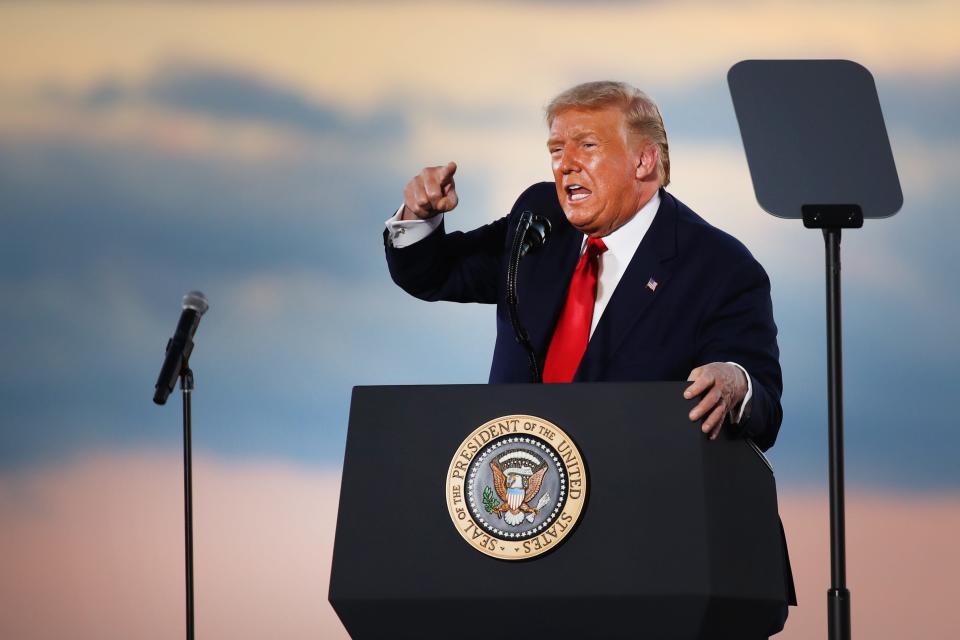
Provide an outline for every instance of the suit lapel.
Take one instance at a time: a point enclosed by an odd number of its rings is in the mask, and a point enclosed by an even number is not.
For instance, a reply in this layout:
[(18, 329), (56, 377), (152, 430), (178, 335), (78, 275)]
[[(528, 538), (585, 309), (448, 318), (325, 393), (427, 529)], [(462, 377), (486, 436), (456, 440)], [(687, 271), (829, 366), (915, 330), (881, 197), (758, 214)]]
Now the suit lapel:
[(670, 195), (661, 190), (661, 202), (653, 221), (618, 283), (588, 344), (587, 350), (578, 368), (574, 381), (594, 381), (602, 379), (606, 364), (615, 353), (627, 335), (647, 312), (664, 287), (668, 285), (671, 273), (666, 263), (676, 255), (676, 203)]

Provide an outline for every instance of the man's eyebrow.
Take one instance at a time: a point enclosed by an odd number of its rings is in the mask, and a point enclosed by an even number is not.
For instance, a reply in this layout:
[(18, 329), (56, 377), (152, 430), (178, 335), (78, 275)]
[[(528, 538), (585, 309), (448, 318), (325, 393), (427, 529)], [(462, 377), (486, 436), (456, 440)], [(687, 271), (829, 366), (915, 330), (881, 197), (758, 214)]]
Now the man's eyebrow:
[[(595, 132), (588, 130), (577, 132), (569, 136), (572, 140), (577, 141), (581, 140), (584, 138), (589, 137), (595, 135)], [(560, 139), (552, 137), (551, 136), (546, 143), (548, 147), (560, 144)]]

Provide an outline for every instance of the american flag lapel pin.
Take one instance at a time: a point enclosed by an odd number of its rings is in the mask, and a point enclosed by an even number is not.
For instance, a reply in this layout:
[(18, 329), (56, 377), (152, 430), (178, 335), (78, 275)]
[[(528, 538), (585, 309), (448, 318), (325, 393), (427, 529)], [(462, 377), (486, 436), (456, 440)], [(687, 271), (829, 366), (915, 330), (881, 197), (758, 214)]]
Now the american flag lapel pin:
[(658, 283), (652, 276), (648, 281), (646, 285), (646, 286), (651, 292), (655, 292), (656, 289), (658, 285)]

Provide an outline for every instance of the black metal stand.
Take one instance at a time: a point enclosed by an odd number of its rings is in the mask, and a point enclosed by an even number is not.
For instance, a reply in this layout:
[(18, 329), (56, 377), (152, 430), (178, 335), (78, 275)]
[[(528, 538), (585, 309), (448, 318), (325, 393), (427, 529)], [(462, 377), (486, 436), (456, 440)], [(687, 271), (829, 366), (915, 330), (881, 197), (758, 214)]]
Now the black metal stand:
[[(865, 210), (871, 218), (884, 218), (897, 213), (904, 201), (873, 75), (862, 65), (849, 60), (743, 60), (729, 69), (728, 80), (759, 205), (774, 216), (795, 219), (799, 210), (805, 227), (823, 230), (826, 258), (826, 302), (828, 353), (829, 467), (831, 563), (831, 585), (828, 591), (828, 631), (830, 640), (845, 640), (851, 637), (850, 593), (846, 586), (840, 260), (841, 229), (862, 228)], [(798, 180), (797, 167), (806, 168)]]
[(193, 372), (185, 361), (181, 369), (180, 378), (183, 400), (184, 454), (184, 494), (185, 516), (185, 565), (186, 587), (186, 640), (194, 640), (194, 599), (193, 578), (192, 493), (191, 397), (194, 386)]
[(840, 250), (841, 228), (823, 229), (826, 258), (826, 294), (828, 363), (829, 463), (831, 570), (831, 587), (828, 592), (828, 627), (830, 640), (845, 640), (850, 638), (851, 631), (850, 616), (850, 593), (846, 586), (844, 475), (843, 430), (842, 347), (841, 312), (841, 271)]
[(529, 336), (519, 320), (517, 284), (517, 275), (520, 261), (524, 255), (524, 242), (531, 225), (533, 215), (528, 211), (524, 211), (521, 215), (513, 240), (507, 272), (507, 298), (509, 315), (516, 340), (527, 352), (531, 382), (538, 383), (542, 381), (542, 376), (537, 359), (535, 350), (530, 341)]
[(829, 463), (831, 574), (831, 585), (828, 591), (828, 639), (833, 640), (849, 640), (851, 636), (850, 593), (846, 585), (844, 472), (841, 301), (841, 269), (840, 248), (842, 228), (862, 228), (863, 218), (861, 208), (855, 205), (809, 205), (802, 207), (804, 224), (808, 228), (822, 228), (825, 246), (827, 341), (828, 373)]

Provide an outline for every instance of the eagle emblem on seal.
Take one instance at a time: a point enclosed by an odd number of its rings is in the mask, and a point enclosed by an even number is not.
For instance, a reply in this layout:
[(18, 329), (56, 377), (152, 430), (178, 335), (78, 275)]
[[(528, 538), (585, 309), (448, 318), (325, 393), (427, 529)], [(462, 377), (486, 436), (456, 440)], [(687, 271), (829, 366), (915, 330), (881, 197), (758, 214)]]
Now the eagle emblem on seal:
[(520, 525), (525, 518), (532, 523), (539, 512), (550, 500), (549, 494), (545, 493), (534, 507), (530, 505), (540, 492), (544, 476), (548, 468), (546, 462), (527, 450), (515, 449), (500, 456), (490, 463), (495, 491), (502, 503), (491, 511), (508, 524), (514, 526)]

